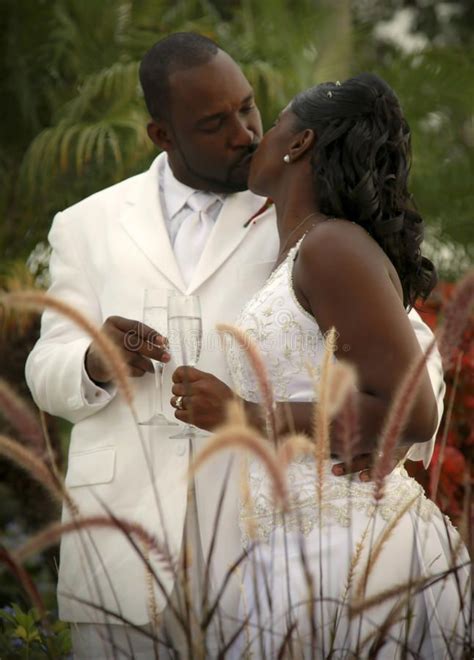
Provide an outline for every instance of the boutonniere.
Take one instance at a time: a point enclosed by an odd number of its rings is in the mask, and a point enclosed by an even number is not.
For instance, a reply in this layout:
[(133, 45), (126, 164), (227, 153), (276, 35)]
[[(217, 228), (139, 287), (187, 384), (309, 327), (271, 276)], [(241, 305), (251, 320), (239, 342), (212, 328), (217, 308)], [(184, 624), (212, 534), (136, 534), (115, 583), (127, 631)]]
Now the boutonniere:
[(243, 228), (247, 228), (251, 223), (254, 224), (259, 216), (262, 214), (269, 208), (273, 205), (273, 200), (269, 199), (268, 197), (260, 209), (250, 218), (244, 223)]

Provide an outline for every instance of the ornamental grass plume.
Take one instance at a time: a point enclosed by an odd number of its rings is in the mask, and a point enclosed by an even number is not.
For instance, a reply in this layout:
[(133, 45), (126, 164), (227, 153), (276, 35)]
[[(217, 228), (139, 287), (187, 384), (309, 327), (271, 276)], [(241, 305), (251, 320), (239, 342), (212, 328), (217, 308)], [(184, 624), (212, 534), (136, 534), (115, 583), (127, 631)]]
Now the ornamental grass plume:
[(333, 419), (340, 411), (346, 402), (349, 395), (355, 391), (357, 387), (357, 374), (355, 368), (347, 362), (335, 361), (331, 366), (328, 381), (328, 411), (330, 419)]
[(43, 457), (46, 449), (42, 428), (38, 420), (28, 404), (20, 397), (6, 381), (0, 378), (0, 412), (11, 426), (18, 432), (22, 439), (38, 457)]
[[(430, 498), (434, 501), (436, 501), (441, 474), (444, 462), (447, 443), (448, 433), (450, 426), (454, 408), (454, 404), (457, 392), (462, 362), (462, 354), (458, 354), (454, 374), (453, 383), (449, 395), (445, 411), (444, 426), (436, 462), (433, 469), (431, 471), (429, 484)], [(432, 464), (434, 463), (435, 453), (432, 460)]]
[(439, 340), (439, 349), (442, 359), (445, 372), (454, 365), (457, 351), (461, 342), (461, 338), (471, 315), (474, 302), (474, 269), (470, 269), (456, 286), (452, 295), (451, 299), (444, 309), (444, 320), (440, 331)]
[(23, 469), (33, 478), (41, 484), (53, 497), (57, 502), (61, 503), (63, 498), (63, 486), (56, 478), (46, 466), (43, 461), (36, 457), (34, 453), (20, 445), (18, 442), (4, 435), (0, 435), (0, 454), (12, 461)]
[(46, 609), (40, 594), (32, 579), (27, 571), (21, 564), (15, 556), (4, 547), (0, 545), (0, 562), (7, 566), (11, 572), (22, 586), (29, 597), (33, 605), (38, 611), (43, 623), (47, 625)]
[(319, 381), (316, 381), (316, 388), (315, 404), (313, 410), (313, 436), (315, 443), (315, 452), (318, 482), (318, 499), (319, 505), (321, 507), (324, 470), (325, 461), (330, 457), (330, 444), (329, 431), (331, 418), (330, 415), (330, 396), (333, 364), (333, 359), (336, 346), (336, 331), (333, 326), (325, 336), (325, 350), (322, 363)]
[[(9, 337), (21, 338), (26, 337), (32, 330), (37, 320), (37, 316), (35, 312), (30, 309), (14, 309), (0, 306), (0, 344), (7, 341)], [(17, 261), (8, 267), (8, 271), (4, 276), (0, 275), (0, 291), (14, 293), (26, 290), (39, 290), (35, 281), (35, 277), (30, 271), (24, 261)]]
[(227, 425), (218, 430), (215, 434), (198, 454), (190, 466), (188, 474), (190, 478), (206, 462), (213, 456), (219, 452), (228, 449), (238, 449), (246, 451), (252, 454), (262, 462), (266, 468), (272, 483), (275, 500), (285, 505), (287, 498), (287, 489), (285, 476), (277, 460), (276, 455), (267, 441), (248, 426), (234, 425)]
[(302, 434), (292, 434), (286, 438), (282, 439), (277, 450), (277, 461), (284, 470), (296, 457), (303, 455), (310, 455), (314, 456), (315, 452), (315, 445), (313, 441), (311, 441), (307, 435), (300, 433)]
[(109, 369), (118, 388), (136, 418), (133, 402), (133, 394), (130, 384), (128, 366), (123, 359), (118, 348), (108, 336), (81, 313), (73, 307), (62, 300), (46, 293), (42, 293), (32, 290), (26, 290), (0, 295), (0, 302), (9, 307), (30, 308), (41, 310), (45, 308), (54, 310), (60, 314), (67, 317), (86, 332), (92, 339), (96, 341), (101, 350), (101, 356)]
[(42, 551), (55, 544), (64, 535), (94, 528), (106, 528), (113, 529), (129, 537), (135, 537), (141, 542), (147, 553), (154, 552), (167, 566), (170, 571), (175, 570), (174, 561), (167, 551), (159, 542), (156, 537), (149, 532), (139, 523), (114, 516), (97, 515), (77, 518), (67, 522), (55, 522), (40, 531), (19, 547), (15, 554), (15, 558), (21, 562), (26, 561), (29, 557)]
[(335, 361), (332, 366), (329, 381), (329, 415), (334, 424), (335, 434), (340, 442), (342, 453), (342, 459), (346, 465), (350, 465), (356, 449), (360, 441), (360, 434), (358, 414), (356, 402), (357, 386), (357, 373), (354, 367), (346, 362)]
[[(165, 547), (139, 523), (110, 515), (75, 517), (69, 522), (56, 522), (43, 529), (18, 548), (13, 557), (18, 567), (31, 556), (37, 554), (54, 545), (66, 534), (77, 533), (95, 528), (108, 528), (123, 533), (144, 563), (145, 575), (148, 585), (152, 585), (152, 579), (164, 595), (167, 604), (171, 609), (181, 625), (184, 625), (176, 608), (170, 600), (165, 588), (149, 561), (150, 553), (154, 552), (160, 561), (164, 562), (168, 570), (175, 572), (176, 568), (174, 560)], [(135, 542), (135, 538), (141, 543), (142, 548)], [(115, 615), (112, 611), (108, 613)], [(101, 608), (105, 612), (105, 608)]]
[(243, 402), (239, 399), (235, 398), (230, 400), (227, 404), (226, 409), (226, 424), (247, 426), (247, 419)]
[(420, 496), (417, 494), (412, 498), (399, 510), (396, 513), (384, 528), (383, 532), (381, 533), (376, 542), (370, 549), (366, 565), (357, 585), (354, 587), (354, 592), (357, 599), (361, 599), (363, 595), (371, 572), (375, 564), (380, 556), (384, 546), (392, 535), (396, 527), (403, 517), (412, 507)]
[(384, 603), (391, 598), (398, 598), (413, 590), (422, 591), (438, 581), (446, 579), (450, 574), (459, 570), (463, 565), (454, 566), (440, 573), (419, 577), (383, 590), (373, 596), (358, 600), (354, 600), (349, 606), (350, 618), (353, 618), (372, 608)]
[(248, 464), (246, 460), (240, 462), (239, 479), (239, 489), (241, 501), (241, 523), (245, 528), (246, 536), (254, 542), (257, 538), (257, 529), (255, 517), (255, 509), (254, 502), (251, 496), (249, 483)]
[(209, 608), (201, 623), (203, 630), (207, 628), (218, 609), (219, 605), (231, 579), (234, 574), (240, 574), (241, 570), (240, 569), (241, 565), (247, 558), (253, 547), (252, 545), (249, 551), (243, 551), (239, 556), (228, 568), (222, 582), (218, 588), (214, 601)]
[(148, 567), (150, 560), (149, 550), (146, 546), (143, 552), (146, 565), (146, 577), (147, 603), (147, 607), (150, 624), (154, 633), (156, 634), (159, 628), (160, 620), (153, 582), (153, 574)]
[(406, 423), (415, 400), (415, 395), (421, 379), (428, 359), (436, 344), (436, 339), (432, 339), (425, 353), (415, 360), (399, 385), (385, 421), (379, 440), (377, 456), (373, 471), (374, 489), (374, 497), (377, 502), (383, 497), (385, 476), (393, 469), (393, 460), (398, 441)]
[(356, 574), (357, 571), (362, 559), (362, 554), (365, 547), (370, 527), (370, 519), (359, 540), (356, 542), (354, 551), (351, 558), (347, 576), (343, 599), (344, 602), (348, 600), (350, 594), (353, 590), (353, 585)]
[[(414, 394), (418, 385), (428, 358), (435, 346), (435, 339), (429, 346), (424, 356), (415, 362), (398, 389), (380, 438), (379, 447), (379, 455), (374, 468), (374, 495), (377, 501), (383, 496), (383, 481), (385, 476), (391, 469), (391, 464), (398, 439), (410, 412), (414, 399)], [(452, 366), (456, 351), (470, 315), (474, 299), (474, 270), (470, 270), (456, 287), (452, 298), (445, 311), (445, 319), (440, 333), (439, 348), (445, 370)]]
[(42, 432), (46, 448), (46, 454), (48, 466), (50, 469), (57, 483), (61, 486), (64, 499), (66, 504), (71, 512), (78, 515), (79, 511), (77, 506), (68, 492), (64, 484), (64, 479), (57, 462), (56, 454), (53, 448), (47, 424), (46, 413), (39, 409), (40, 420)]
[(285, 504), (287, 497), (287, 488), (284, 474), (277, 461), (276, 456), (265, 439), (247, 426), (227, 425), (216, 433), (195, 458), (189, 469), (189, 476), (193, 475), (207, 460), (220, 451), (234, 448), (246, 451), (257, 457), (265, 466), (272, 482), (275, 500)]
[(355, 600), (352, 601), (349, 606), (349, 614), (350, 618), (355, 618), (368, 610), (384, 603), (391, 598), (399, 598), (406, 594), (406, 592), (410, 590), (414, 587), (422, 587), (431, 583), (433, 578), (431, 576), (417, 579), (408, 583), (398, 584), (388, 589), (382, 591), (373, 596), (367, 598)]
[[(319, 381), (315, 380), (315, 402), (313, 406), (313, 436), (315, 444), (315, 452), (317, 483), (317, 504), (319, 515), (319, 526), (320, 532), (319, 551), (321, 554), (322, 522), (322, 514), (324, 468), (330, 456), (330, 425), (331, 421), (330, 412), (330, 391), (331, 375), (334, 364), (334, 354), (336, 347), (336, 329), (332, 326), (325, 336), (324, 351)], [(320, 563), (319, 570), (319, 591), (320, 609), (319, 614), (321, 628), (326, 626), (323, 604), (324, 600), (322, 567)], [(323, 637), (322, 653), (325, 657), (324, 641)]]
[(341, 456), (349, 471), (353, 458), (356, 454), (361, 441), (360, 424), (357, 402), (357, 393), (355, 389), (349, 392), (343, 405), (335, 421), (335, 430), (341, 446)]
[(261, 395), (262, 403), (270, 437), (270, 438), (276, 446), (277, 441), (276, 422), (274, 410), (274, 403), (272, 387), (268, 377), (265, 365), (256, 345), (242, 329), (228, 324), (218, 324), (216, 327), (220, 334), (228, 334), (234, 339), (245, 352), (255, 374)]

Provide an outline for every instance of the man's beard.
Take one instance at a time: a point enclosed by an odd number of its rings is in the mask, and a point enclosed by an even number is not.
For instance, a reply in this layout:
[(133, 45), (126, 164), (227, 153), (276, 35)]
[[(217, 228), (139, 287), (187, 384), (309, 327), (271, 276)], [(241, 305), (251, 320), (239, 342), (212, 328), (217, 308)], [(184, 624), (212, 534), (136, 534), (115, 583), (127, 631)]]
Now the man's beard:
[(211, 192), (233, 193), (248, 190), (248, 177), (250, 165), (249, 162), (247, 172), (244, 181), (235, 181), (231, 180), (232, 172), (239, 167), (241, 161), (251, 154), (256, 150), (258, 143), (256, 142), (249, 146), (246, 152), (244, 152), (241, 159), (234, 165), (228, 169), (226, 179), (221, 179), (215, 178), (198, 171), (190, 164), (182, 148), (174, 130), (172, 130), (175, 145), (180, 155), (180, 157), (188, 172), (209, 186), (205, 189)]

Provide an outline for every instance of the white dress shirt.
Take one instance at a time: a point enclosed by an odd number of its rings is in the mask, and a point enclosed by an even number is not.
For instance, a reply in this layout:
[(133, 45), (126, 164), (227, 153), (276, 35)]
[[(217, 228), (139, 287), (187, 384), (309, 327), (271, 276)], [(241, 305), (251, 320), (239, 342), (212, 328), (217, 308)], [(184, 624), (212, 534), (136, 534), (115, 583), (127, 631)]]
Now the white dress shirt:
[[(176, 236), (183, 222), (193, 211), (187, 203), (189, 199), (196, 191), (196, 190), (177, 180), (174, 176), (167, 159), (159, 172), (159, 184), (163, 215), (169, 234), (171, 245), (174, 246)], [(215, 198), (215, 202), (209, 206), (206, 212), (209, 217), (215, 222), (222, 208), (225, 198), (224, 194), (209, 192), (209, 196)]]

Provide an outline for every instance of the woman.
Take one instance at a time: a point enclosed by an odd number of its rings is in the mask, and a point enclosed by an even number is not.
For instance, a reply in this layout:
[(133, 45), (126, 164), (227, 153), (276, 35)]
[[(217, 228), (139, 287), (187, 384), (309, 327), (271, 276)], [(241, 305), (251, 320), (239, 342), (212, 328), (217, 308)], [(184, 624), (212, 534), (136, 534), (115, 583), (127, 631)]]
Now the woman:
[[(237, 324), (255, 339), (265, 359), (277, 400), (310, 401), (314, 387), (304, 362), (314, 365), (322, 359), (324, 341), (318, 341), (334, 325), (338, 333), (336, 358), (353, 363), (358, 373), (358, 404), (363, 452), (372, 452), (399, 382), (421, 352), (405, 311), (420, 296), (427, 297), (435, 281), (433, 265), (420, 255), (423, 223), (410, 201), (407, 185), (410, 161), (410, 132), (396, 97), (388, 85), (375, 75), (363, 74), (341, 84), (322, 84), (298, 95), (264, 137), (252, 161), (249, 185), (254, 192), (271, 197), (276, 206), (281, 248), (277, 266), (267, 285), (246, 305)], [(467, 566), (438, 581), (385, 600), (349, 621), (347, 599), (368, 598), (390, 588), (442, 573), (469, 560), (455, 533), (401, 467), (386, 478), (384, 503), (376, 515), (371, 512), (373, 485), (347, 481), (343, 484), (326, 471), (323, 503), (318, 507), (314, 460), (308, 456), (290, 464), (288, 475), (294, 507), (284, 518), (274, 514), (268, 478), (260, 462), (250, 462), (250, 494), (254, 509), (243, 513), (243, 541), (247, 544), (246, 530), (250, 521), (261, 542), (251, 556), (244, 579), (242, 613), (250, 616), (246, 640), (240, 645), (239, 654), (247, 647), (258, 657), (275, 657), (286, 637), (295, 652), (308, 657), (365, 657), (380, 646), (380, 657), (454, 657), (461, 654), (461, 636), (467, 628), (469, 595)], [(429, 443), (436, 424), (435, 400), (425, 371), (400, 444)], [(256, 400), (255, 378), (234, 348), (229, 358), (238, 394), (246, 400)], [(292, 410), (297, 429), (311, 431), (311, 406), (294, 404)], [(336, 437), (332, 437), (331, 452), (342, 454)], [(365, 581), (364, 575), (371, 548), (373, 564)], [(284, 351), (290, 343), (300, 350)], [(387, 537), (376, 556), (385, 530)], [(355, 575), (350, 583), (351, 561)]]
[[(430, 292), (436, 279), (433, 265), (419, 254), (424, 223), (411, 202), (407, 186), (410, 163), (410, 131), (391, 87), (375, 75), (362, 74), (341, 84), (325, 83), (297, 95), (264, 137), (252, 160), (249, 186), (255, 193), (271, 197), (275, 203), (281, 247), (275, 270), (266, 284), (246, 305), (236, 324), (253, 338), (263, 356), (277, 401), (291, 409), (294, 428), (311, 434), (315, 368), (322, 364), (325, 333), (334, 326), (337, 332), (336, 359), (351, 363), (358, 373), (357, 400), (360, 439), (356, 453), (376, 454), (377, 440), (399, 383), (421, 352), (405, 310)], [(250, 555), (243, 576), (241, 615), (249, 620), (236, 652), (239, 657), (249, 651), (252, 657), (278, 657), (284, 646), (290, 657), (381, 658), (438, 658), (462, 656), (462, 636), (468, 626), (468, 556), (455, 531), (400, 465), (385, 480), (383, 500), (374, 509), (373, 484), (333, 476), (331, 466), (340, 459), (329, 460), (325, 465), (321, 500), (314, 457), (305, 454), (287, 467), (291, 506), (283, 516), (274, 505), (269, 475), (258, 460), (248, 462), (250, 506), (242, 505), (242, 540)], [(399, 443), (406, 451), (415, 442), (429, 459), (437, 418), (435, 401), (426, 369), (413, 396), (412, 410)], [(229, 364), (237, 391), (258, 426), (258, 388), (253, 370), (234, 344), (229, 351)], [(350, 617), (350, 606), (380, 595), (376, 605)], [(330, 440), (332, 456), (343, 456), (341, 440), (333, 430)], [(280, 415), (280, 432), (286, 432), (284, 416)], [(380, 594), (393, 588), (391, 598)]]

